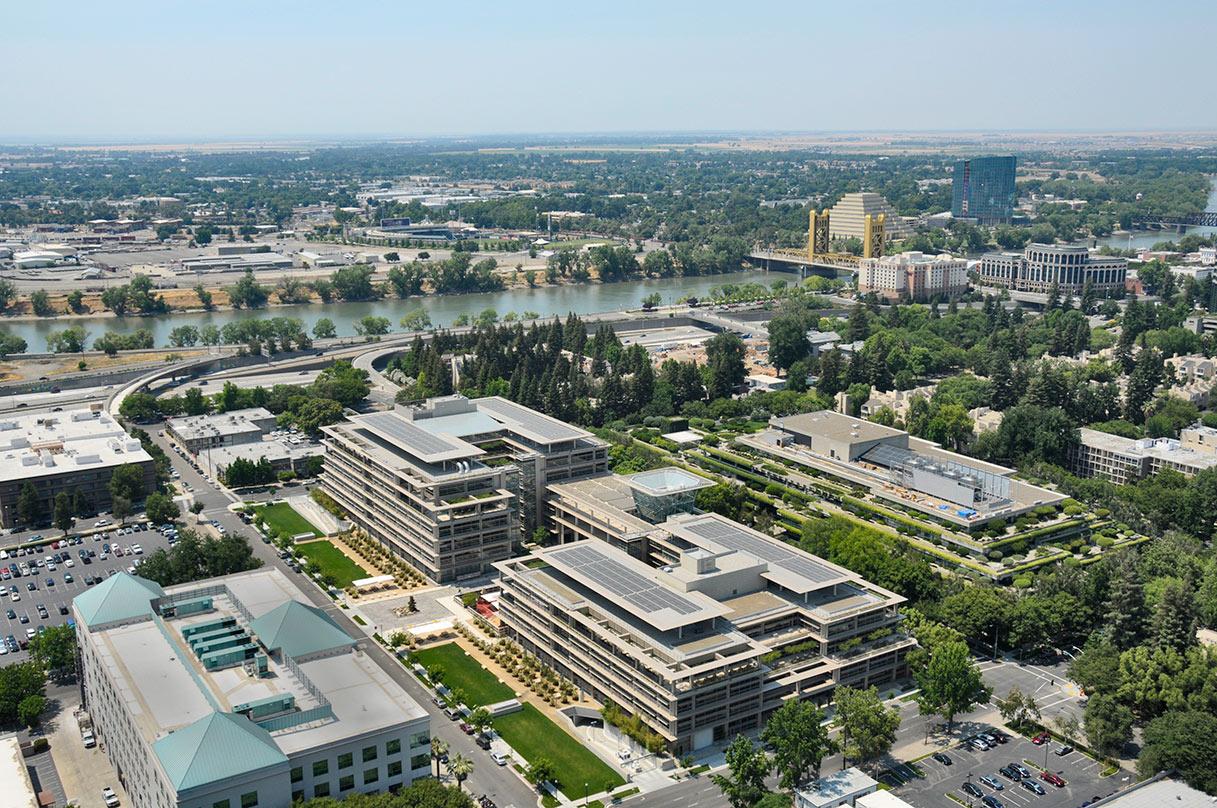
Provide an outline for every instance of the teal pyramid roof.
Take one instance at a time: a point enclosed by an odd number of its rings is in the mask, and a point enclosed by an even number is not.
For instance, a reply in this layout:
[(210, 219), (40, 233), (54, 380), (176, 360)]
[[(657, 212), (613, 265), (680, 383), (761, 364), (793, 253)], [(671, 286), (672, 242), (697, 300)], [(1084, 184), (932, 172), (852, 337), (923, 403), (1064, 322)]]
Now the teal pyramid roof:
[(320, 609), (294, 600), (290, 600), (252, 621), (249, 627), (268, 650), (278, 649), (288, 656), (293, 658), (354, 644), (354, 640), (328, 615)]
[(90, 627), (153, 614), (151, 600), (164, 597), (164, 591), (156, 582), (121, 572), (110, 577), (75, 598), (74, 602), (85, 624)]
[(228, 713), (214, 712), (154, 742), (153, 748), (164, 769), (179, 792), (210, 783), (253, 772), (276, 765), (286, 765), (287, 759), (267, 731), (244, 716)]

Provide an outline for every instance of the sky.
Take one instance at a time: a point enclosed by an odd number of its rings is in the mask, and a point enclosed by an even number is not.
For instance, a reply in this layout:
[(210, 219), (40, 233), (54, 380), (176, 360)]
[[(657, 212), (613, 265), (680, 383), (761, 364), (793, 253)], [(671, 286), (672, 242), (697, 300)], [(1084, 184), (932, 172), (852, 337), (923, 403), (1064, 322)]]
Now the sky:
[(498, 2), (201, 0), (0, 1), (0, 51), (5, 69), (0, 84), (0, 141), (84, 142), (231, 139), (465, 136), (528, 133), (961, 130), (993, 131), (1217, 129), (1211, 45), (1217, 30), (1210, 0), (1158, 0), (1151, 4), (1121, 0), (974, 0), (970, 2), (862, 0), (775, 2), (769, 0)]

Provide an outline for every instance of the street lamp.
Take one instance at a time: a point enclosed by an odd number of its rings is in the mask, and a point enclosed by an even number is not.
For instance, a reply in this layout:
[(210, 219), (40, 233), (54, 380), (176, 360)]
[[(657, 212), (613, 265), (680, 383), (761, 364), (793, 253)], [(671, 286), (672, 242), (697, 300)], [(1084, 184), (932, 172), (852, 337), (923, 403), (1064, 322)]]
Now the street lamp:
[(587, 808), (588, 804), (589, 794), (589, 784), (585, 782), (585, 799), (584, 808)]

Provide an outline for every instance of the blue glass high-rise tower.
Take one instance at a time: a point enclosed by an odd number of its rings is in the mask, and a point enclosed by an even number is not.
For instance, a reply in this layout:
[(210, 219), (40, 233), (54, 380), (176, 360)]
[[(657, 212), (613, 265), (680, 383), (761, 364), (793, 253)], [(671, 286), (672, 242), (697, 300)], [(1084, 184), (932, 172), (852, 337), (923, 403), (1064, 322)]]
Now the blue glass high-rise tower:
[(960, 160), (954, 164), (952, 214), (956, 218), (976, 219), (981, 224), (1009, 223), (1012, 219), (1016, 198), (1015, 180), (1016, 156), (1010, 155), (972, 158)]

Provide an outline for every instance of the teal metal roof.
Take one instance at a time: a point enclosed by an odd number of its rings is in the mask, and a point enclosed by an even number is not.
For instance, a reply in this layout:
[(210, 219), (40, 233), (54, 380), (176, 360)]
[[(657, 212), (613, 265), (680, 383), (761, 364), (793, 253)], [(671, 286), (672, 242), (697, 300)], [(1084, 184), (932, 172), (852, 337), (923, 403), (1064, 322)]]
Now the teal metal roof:
[(266, 648), (272, 650), (278, 649), (288, 656), (293, 658), (341, 647), (353, 645), (355, 641), (330, 617), (322, 610), (294, 600), (290, 600), (252, 621), (250, 627)]
[(156, 582), (121, 572), (108, 578), (99, 584), (76, 597), (74, 602), (84, 622), (90, 628), (96, 626), (142, 616), (151, 616), (154, 612), (151, 601), (164, 596), (164, 591)]
[(174, 786), (179, 792), (278, 765), (286, 765), (288, 760), (267, 731), (244, 716), (220, 712), (214, 712), (154, 742), (153, 749)]

